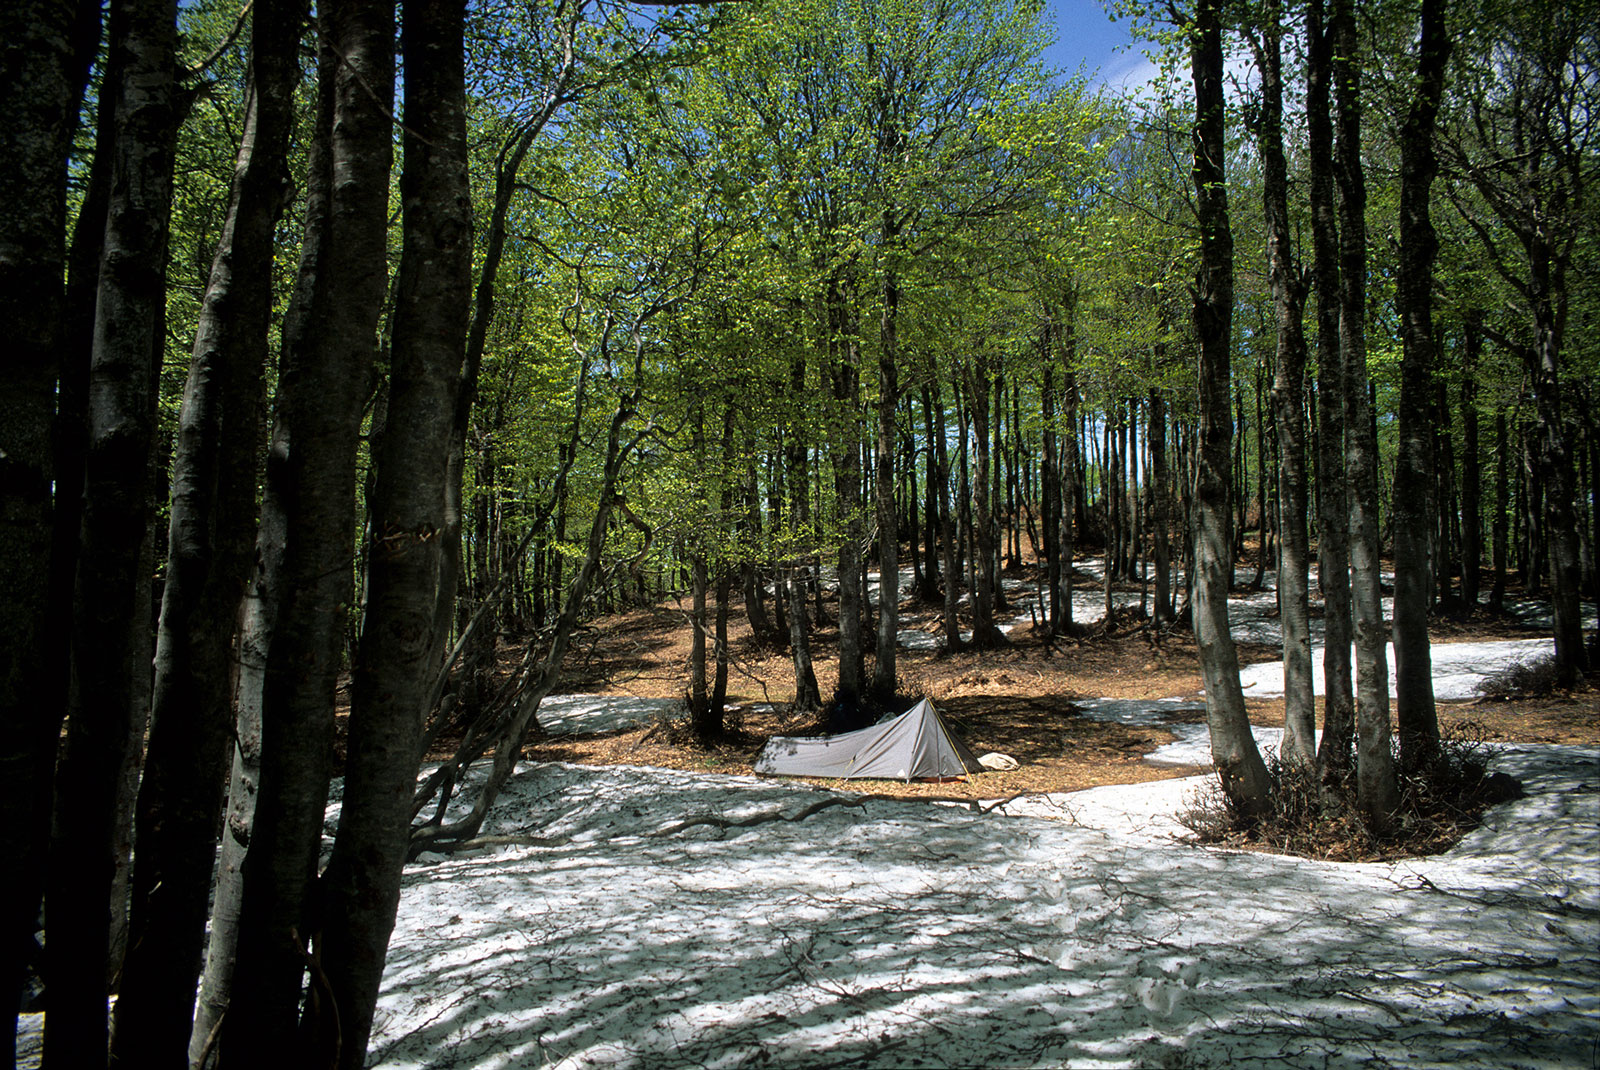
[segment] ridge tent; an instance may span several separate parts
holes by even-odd
[[[950,731],[931,704],[923,699],[905,713],[865,729],[826,737],[772,737],[755,764],[755,773],[800,776],[899,779],[955,777],[984,771],[975,757]]]

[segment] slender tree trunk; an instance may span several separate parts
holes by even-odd
[[[1149,394],[1149,418],[1152,483],[1151,488],[1151,523],[1153,535],[1153,561],[1155,572],[1155,596],[1154,619],[1157,624],[1169,622],[1172,616],[1170,586],[1170,548],[1169,481],[1166,436],[1166,400],[1160,391],[1152,389]]]
[[[790,647],[795,676],[795,713],[820,709],[821,699],[811,653],[805,582],[806,566],[803,558],[797,558],[787,570],[787,580],[784,584],[789,602],[789,625]],[[784,477],[788,483],[790,494],[789,527],[797,538],[810,541],[810,515],[808,494],[810,482],[806,445],[792,434],[785,446]],[[803,357],[796,357],[791,366],[791,398],[800,405],[806,396],[806,369]]]
[[[1352,632],[1349,537],[1349,495],[1346,463],[1344,367],[1340,350],[1340,252],[1335,203],[1331,83],[1334,59],[1333,41],[1325,23],[1326,0],[1311,0],[1307,9],[1307,113],[1312,217],[1313,274],[1317,297],[1318,526],[1318,577],[1324,605],[1323,673],[1325,686],[1323,737],[1317,756],[1326,782],[1342,782],[1353,764],[1355,709],[1351,656]]]
[[[1510,477],[1508,467],[1509,442],[1506,413],[1502,410],[1496,413],[1495,425],[1496,445],[1496,486],[1491,527],[1493,580],[1490,596],[1490,606],[1496,613],[1503,612],[1508,556],[1508,525],[1510,490]]]
[[[68,644],[49,641],[54,512],[71,513],[63,499],[69,494],[51,460],[52,419],[69,331],[62,282],[66,267],[66,195],[69,154],[99,29],[100,4],[33,1],[0,5],[0,100],[0,144],[6,147],[6,166],[0,169],[0,323],[5,323],[6,341],[0,348],[0,562],[0,722],[8,727],[0,741],[0,775],[7,787],[0,813],[0,848],[12,871],[0,892],[0,995],[7,1009],[0,1063],[14,1063],[15,1017],[36,927],[49,812],[50,779],[58,741],[62,703],[50,699],[63,688],[68,674],[51,670],[61,662]],[[95,216],[92,197],[82,210]],[[105,85],[114,85],[116,76],[108,70]]]
[[[1268,558],[1273,549],[1272,534],[1276,529],[1275,521],[1277,509],[1268,504],[1268,491],[1269,469],[1275,468],[1268,460],[1268,425],[1263,413],[1263,395],[1264,379],[1263,370],[1258,364],[1255,380],[1255,415],[1257,459],[1256,501],[1258,520],[1257,570],[1251,587],[1257,590],[1264,589]],[[1242,540],[1235,539],[1235,546],[1242,550]]]
[[[971,596],[974,630],[973,645],[979,650],[995,648],[1004,642],[994,622],[995,592],[998,583],[990,486],[989,399],[990,382],[987,356],[980,353],[969,368],[967,383],[973,422],[974,453],[971,501],[973,515],[975,584]]]
[[[274,233],[287,189],[286,161],[304,6],[296,0],[260,0],[253,13],[252,52],[244,134],[237,162],[232,198],[201,312],[182,412],[174,468],[168,562],[158,643],[148,759],[139,800],[139,839],[129,949],[123,968],[112,1052],[119,1061],[182,1062],[188,1045],[202,951],[232,715],[229,668],[233,635],[255,544],[256,461],[270,314]]]
[[[1436,602],[1447,605],[1452,596],[1452,562],[1461,545],[1455,488],[1455,459],[1447,386],[1443,374],[1434,377],[1435,403],[1434,410],[1435,442],[1435,463],[1434,467],[1437,508],[1432,560],[1436,562]]]
[[[1224,172],[1224,118],[1223,63],[1220,0],[1198,0],[1190,36],[1191,60],[1196,99],[1193,172],[1202,253],[1194,291],[1194,325],[1200,348],[1198,383],[1201,422],[1200,468],[1195,507],[1195,632],[1204,683],[1212,756],[1224,791],[1242,813],[1257,814],[1267,806],[1270,785],[1245,712],[1236,651],[1229,628],[1227,601],[1232,569],[1228,492],[1232,434],[1228,412],[1233,294],[1233,249]]]
[[[1075,334],[1075,319],[1076,293],[1072,291],[1064,305],[1061,345],[1064,368],[1062,392],[1063,422],[1067,430],[1062,442],[1061,468],[1062,472],[1058,555],[1060,559],[1059,596],[1062,616],[1056,629],[1056,634],[1069,635],[1073,628],[1073,609],[1072,598],[1075,519],[1081,523],[1082,511],[1076,508],[1083,483],[1079,450]]]
[[[1459,406],[1463,432],[1462,503],[1462,526],[1463,530],[1461,596],[1467,610],[1475,609],[1479,601],[1483,540],[1481,509],[1481,473],[1477,378],[1483,340],[1481,310],[1470,310],[1465,314],[1464,365],[1459,391]]]
[[[289,426],[283,417],[281,399],[266,453],[260,523],[257,528],[254,571],[246,588],[240,612],[233,687],[235,726],[231,774],[207,945],[206,962],[189,1045],[190,1064],[200,1064],[217,1041],[218,1027],[229,1003],[238,943],[244,860],[253,828],[256,798],[260,787],[264,696],[269,648],[282,602],[291,472],[289,466]],[[309,145],[304,233],[296,282],[282,328],[279,379],[284,380],[291,354],[305,351],[312,326],[312,304],[330,200],[327,138],[314,137]],[[324,130],[331,124],[332,94],[318,91],[318,126]],[[324,66],[333,57],[326,51],[318,59]]]
[[[149,461],[154,429],[165,305],[165,267],[176,134],[182,111],[176,79],[176,5],[168,0],[138,0],[112,10],[109,48],[122,54],[120,80],[102,89],[113,96],[116,136],[91,354],[84,492],[71,635],[73,675],[65,749],[59,766],[47,885],[47,916],[59,922],[48,929],[46,969],[52,1004],[45,1028],[45,1066],[66,1068],[105,1065],[108,1055],[106,987],[116,788],[130,736],[134,635],[141,546],[149,516]]]
[[[880,327],[878,420],[876,462],[876,506],[879,531],[879,603],[875,669],[871,687],[874,694],[885,699],[893,695],[897,688],[896,658],[898,635],[899,563],[899,539],[895,495],[895,464],[896,413],[899,405],[897,320],[900,292],[899,281],[892,269],[884,274]],[[884,229],[886,247],[891,246],[897,238],[886,211]]]
[[[961,574],[956,548],[955,513],[949,501],[949,466],[945,412],[936,382],[926,397],[931,412],[929,425],[932,444],[930,459],[930,489],[937,484],[939,494],[936,512],[939,518],[939,542],[943,577],[942,620],[946,651],[953,652],[963,647],[957,614]]]
[[[1236,433],[1234,447],[1233,473],[1234,477],[1233,498],[1237,515],[1233,538],[1233,554],[1236,559],[1244,552],[1243,537],[1247,527],[1247,510],[1250,500],[1248,492],[1249,482],[1248,476],[1247,433],[1249,425],[1246,414],[1242,384],[1235,386]],[[1257,447],[1258,457],[1262,457],[1260,407],[1259,400],[1261,377],[1261,370],[1259,366],[1255,369],[1258,402],[1257,407]],[[1261,529],[1262,540],[1266,539],[1264,525]]]
[[[368,601],[353,681],[344,795],[335,845],[322,881],[323,963],[331,1005],[308,1004],[313,1033],[337,1023],[341,1068],[359,1070],[363,1065],[407,852],[422,728],[437,662],[435,629],[451,615],[439,613],[440,588],[445,578],[440,534],[446,523],[446,485],[471,295],[472,223],[467,168],[462,0],[407,0],[404,6],[405,106],[404,165],[401,180],[404,227],[392,353],[389,422],[407,433],[383,435],[373,496]]]
[[[1540,235],[1524,241],[1529,251],[1531,284],[1529,290],[1534,316],[1535,343],[1526,353],[1535,401],[1537,450],[1541,482],[1544,486],[1544,528],[1548,535],[1552,577],[1553,631],[1558,678],[1562,686],[1572,686],[1587,668],[1581,601],[1582,580],[1577,515],[1574,506],[1578,493],[1572,446],[1562,409],[1562,391],[1559,377],[1566,297],[1564,285],[1554,284],[1556,274],[1564,275],[1564,267],[1557,267],[1547,241]]]
[[[925,463],[926,495],[923,513],[925,551],[926,557],[922,574],[923,586],[920,593],[923,601],[930,602],[938,598],[942,579],[941,572],[940,541],[943,523],[948,520],[947,492],[941,480],[946,478],[936,457],[936,451],[942,446],[942,442],[936,442],[936,433],[941,441],[945,430],[942,424],[935,429],[932,384],[922,386],[921,395],[925,436],[927,442]]]
[[[133,897],[134,816],[138,800],[152,697],[152,675],[150,671],[155,651],[155,636],[151,624],[155,610],[153,586],[142,578],[155,575],[155,524],[152,519],[142,540],[135,605],[130,642],[132,671],[129,728],[123,763],[118,773],[112,843],[114,864],[110,901],[110,923],[106,980],[109,990],[120,994],[128,948]],[[157,440],[151,454],[152,483],[159,487],[167,449]],[[116,1038],[116,1026],[113,1020],[112,1039]]]
[[[1051,634],[1059,634],[1062,623],[1061,579],[1062,566],[1059,531],[1061,520],[1061,492],[1057,458],[1055,387],[1055,371],[1053,363],[1053,327],[1047,324],[1041,335],[1040,346],[1041,352],[1042,468],[1041,474],[1046,586],[1048,590],[1048,626]]]
[[[835,490],[845,533],[838,550],[839,624],[839,657],[837,698],[855,703],[863,692],[862,580],[861,452],[855,417],[859,390],[859,343],[854,334],[854,313],[835,279],[826,297],[830,334],[830,349],[834,350],[831,372],[834,397],[841,422],[833,438]]]
[[[745,561],[740,568],[746,613],[749,620],[753,639],[757,644],[770,644],[781,647],[781,641],[766,607],[765,594],[766,574],[760,561]],[[745,437],[745,469],[742,490],[746,508],[744,527],[746,536],[754,544],[760,544],[763,538],[754,430],[752,426],[747,429]]]
[[[1391,748],[1386,630],[1381,599],[1377,438],[1370,400],[1365,335],[1367,251],[1365,216],[1367,200],[1361,151],[1361,61],[1352,0],[1332,0],[1331,27],[1337,112],[1336,175],[1340,191],[1340,348],[1344,370],[1347,471],[1350,479],[1352,598],[1356,660],[1357,802],[1371,827],[1387,830],[1400,801]]]
[[[1005,387],[1003,372],[996,371],[992,385],[992,395],[994,399],[993,422],[993,441],[990,455],[992,464],[990,516],[991,520],[991,544],[994,608],[995,612],[1009,610],[1002,579],[1002,560],[1006,523],[1003,495],[1004,481],[1003,467],[1004,459],[1003,430]]]
[[[332,753],[333,702],[351,595],[357,444],[386,286],[386,231],[391,145],[394,15],[392,6],[370,0],[330,4],[320,12],[322,41],[336,59],[319,65],[330,95],[327,156],[330,205],[311,292],[311,326],[302,349],[286,354],[280,404],[289,444],[285,468],[286,533],[281,602],[269,650],[264,690],[262,767],[257,809],[245,866],[236,968],[221,1055],[227,1066],[279,1064],[300,1046],[295,1041],[307,942],[318,929],[312,902]]]
[[[1270,280],[1276,319],[1275,375],[1271,390],[1279,448],[1279,490],[1280,546],[1277,585],[1282,630],[1285,689],[1285,728],[1282,750],[1285,759],[1305,765],[1315,764],[1315,713],[1309,617],[1309,551],[1304,390],[1305,345],[1303,319],[1306,287],[1293,251],[1288,206],[1288,170],[1283,145],[1282,114],[1281,3],[1269,0],[1257,53],[1261,82],[1261,106],[1257,135],[1263,162],[1263,184]]]
[[[1420,48],[1415,93],[1400,134],[1400,251],[1396,299],[1403,345],[1398,449],[1394,491],[1394,551],[1395,567],[1394,632],[1397,714],[1403,767],[1418,770],[1433,760],[1439,738],[1432,679],[1427,615],[1432,587],[1429,539],[1432,498],[1432,380],[1436,346],[1432,317],[1432,269],[1438,245],[1429,213],[1429,194],[1438,167],[1431,141],[1444,83],[1446,58],[1450,47],[1444,24],[1446,0],[1421,0]]]
[[[719,561],[716,589],[717,602],[714,629],[714,677],[707,721],[704,727],[707,738],[714,738],[724,733],[729,664],[728,631],[729,606],[731,593],[731,570],[727,560]],[[721,455],[722,488],[720,499],[721,514],[725,517],[733,516],[734,496],[731,474],[734,468],[734,427],[735,409],[730,401],[724,404]]]

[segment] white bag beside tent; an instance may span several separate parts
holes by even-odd
[[[851,778],[910,779],[957,777],[984,771],[975,756],[949,730],[930,703],[923,699],[902,715],[862,730],[826,737],[772,737],[753,767],[758,774]]]

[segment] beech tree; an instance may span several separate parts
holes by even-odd
[[[1280,459],[1278,497],[1280,537],[1277,580],[1282,631],[1285,701],[1284,757],[1309,764],[1315,761],[1315,726],[1309,618],[1309,557],[1307,451],[1304,412],[1305,344],[1303,317],[1309,282],[1293,249],[1288,200],[1288,170],[1283,137],[1283,102],[1284,82],[1282,9],[1277,0],[1269,0],[1261,10],[1259,31],[1250,38],[1261,82],[1255,131],[1263,165],[1263,193],[1267,230],[1268,267],[1274,310],[1276,347],[1272,396]]]
[[[1228,622],[1227,599],[1232,577],[1228,487],[1232,440],[1229,397],[1233,303],[1233,250],[1224,167],[1225,104],[1220,0],[1198,0],[1186,24],[1195,96],[1193,171],[1196,213],[1200,231],[1200,262],[1193,293],[1194,328],[1199,342],[1198,380],[1200,432],[1194,515],[1194,627],[1204,683],[1212,754],[1225,792],[1242,813],[1258,813],[1266,806],[1270,790],[1266,770],[1250,730],[1239,680],[1237,654]]]
[[[163,324],[164,278],[175,137],[182,112],[176,58],[176,5],[139,0],[111,10],[108,48],[120,55],[119,76],[110,87],[116,132],[114,145],[100,146],[111,154],[110,181],[90,355],[82,518],[73,601],[71,645],[74,680],[68,702],[67,746],[56,775],[72,789],[56,792],[47,891],[49,910],[78,922],[52,929],[46,969],[52,1004],[45,1035],[47,1065],[100,1066],[107,1060],[107,1006],[105,1002],[116,789],[128,745],[133,713],[140,552],[150,512],[149,474]]]
[[[1432,308],[1433,265],[1438,245],[1430,213],[1430,191],[1438,166],[1433,144],[1435,122],[1441,102],[1450,43],[1445,24],[1446,0],[1421,0],[1420,37],[1414,90],[1400,134],[1400,243],[1396,303],[1404,349],[1393,514],[1395,573],[1394,641],[1396,670],[1396,706],[1403,766],[1416,771],[1431,761],[1440,739],[1433,689],[1427,615],[1432,595],[1433,563],[1430,559],[1429,533],[1432,504],[1432,380],[1436,349]]]
[[[99,32],[99,4],[15,3],[0,10],[0,93],[8,103],[0,112],[0,145],[8,164],[0,173],[0,317],[8,326],[9,341],[0,354],[0,557],[8,563],[0,587],[0,722],[9,727],[0,743],[0,769],[11,786],[0,813],[0,846],[17,870],[0,893],[0,984],[11,1021],[7,1044],[14,1046],[15,1016],[37,913],[50,785],[61,714],[36,700],[57,688],[47,677],[53,663],[47,639],[53,521],[52,427],[58,371],[66,341],[62,279],[66,263],[67,161]]]
[[[138,843],[129,949],[122,966],[123,991],[117,1006],[113,1053],[119,1059],[154,1058],[177,1063],[187,1048],[201,955],[232,714],[229,667],[233,632],[254,545],[257,455],[271,304],[275,230],[287,191],[287,156],[304,5],[263,0],[254,8],[251,64],[244,128],[229,210],[199,319],[173,466],[170,549],[156,654],[150,736],[137,819]]]

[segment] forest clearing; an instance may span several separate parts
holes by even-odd
[[[1208,751],[1192,641],[1180,630],[1159,638],[1131,617],[1116,636],[1089,624],[1077,640],[1033,638],[1024,612],[1001,655],[909,653],[904,672],[976,749],[1010,752],[1021,767],[945,783],[806,781],[748,775],[763,735],[790,730],[783,658],[750,649],[748,632],[730,636],[745,671],[739,732],[720,746],[694,742],[681,689],[691,631],[681,608],[670,603],[595,621],[592,641],[576,651],[483,835],[504,840],[410,863],[373,1031],[372,1064],[392,1067],[989,1066],[1151,1067],[1292,1065],[1589,1068],[1600,1037],[1600,690],[1488,699],[1478,689],[1513,662],[1549,655],[1515,615],[1460,624],[1435,652],[1458,646],[1475,679],[1441,688],[1444,731],[1467,724],[1487,742],[1491,768],[1521,780],[1526,797],[1491,807],[1482,824],[1441,854],[1352,863],[1317,861],[1254,849],[1198,847],[1178,818],[1199,786]],[[1271,592],[1240,586],[1234,617],[1260,669],[1276,666]],[[1264,747],[1281,738],[1281,696],[1264,696],[1250,705]],[[38,1065],[38,1018],[24,1023],[20,1066]],[[1024,575],[1009,585],[1017,603],[1038,593]],[[337,827],[341,783],[335,779],[326,828]],[[1536,622],[1540,603],[1513,599]],[[1102,558],[1077,563],[1092,579]]]
[[[7,0],[0,21],[0,726],[0,968],[13,1062],[52,1070],[496,1065],[825,1065],[1592,1064],[1596,1056],[1595,800],[1600,648],[1600,0]]]

